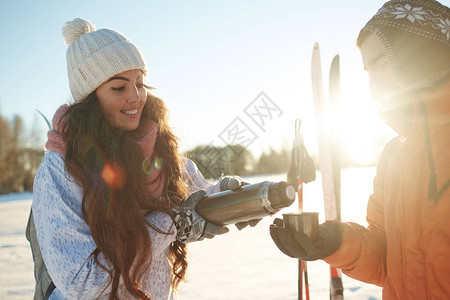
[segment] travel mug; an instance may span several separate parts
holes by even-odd
[[[284,181],[276,182],[265,181],[258,183],[243,186],[236,190],[229,190],[209,195],[200,200],[195,208],[196,212],[201,215],[204,219],[221,226],[247,221],[260,218],[277,213],[281,209],[291,205],[295,199],[295,189]]]
[[[289,213],[283,214],[284,227],[296,231],[305,233],[309,238],[313,240],[317,238],[319,222],[318,224],[318,213],[314,212],[305,212],[303,213]]]

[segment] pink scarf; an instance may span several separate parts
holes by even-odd
[[[157,165],[160,163],[159,156],[154,150],[157,134],[158,126],[154,121],[142,119],[138,128],[134,133],[138,145],[139,145],[144,156],[149,163],[143,162],[143,168],[147,169],[146,165],[151,165],[151,169],[142,171],[148,174],[147,179],[149,190],[155,197],[159,197],[162,193],[165,181],[165,172]],[[58,108],[52,120],[52,128],[48,133],[48,140],[45,146],[46,150],[52,150],[57,152],[63,156],[65,156],[65,144],[61,133],[65,122],[62,118],[69,107],[67,103]]]

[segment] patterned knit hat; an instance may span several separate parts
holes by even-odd
[[[66,23],[62,30],[62,34],[68,47],[66,56],[69,82],[72,95],[75,101],[79,101],[85,98],[104,82],[114,75],[133,69],[140,69],[146,72],[146,65],[143,56],[137,47],[128,39],[123,35],[111,29],[102,29],[96,30],[95,26],[86,20],[78,18]]]
[[[359,34],[358,41],[359,46],[367,33],[372,32],[382,41],[386,50],[390,65],[400,82],[405,88],[414,89],[432,86],[449,77],[450,71],[450,9],[435,0],[394,0],[385,3],[381,9],[372,17]]]

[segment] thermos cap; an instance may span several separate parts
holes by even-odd
[[[295,190],[293,186],[289,185],[286,188],[286,196],[290,199],[295,200]]]

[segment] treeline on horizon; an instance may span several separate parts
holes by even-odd
[[[16,114],[10,122],[0,115],[0,194],[13,193],[20,193],[26,191],[32,191],[34,176],[43,158],[43,147],[38,147],[35,142],[39,142],[33,137],[39,134],[33,129],[27,134],[24,127],[24,123],[21,117]],[[33,128],[36,129],[35,125]]]
[[[32,126],[32,130],[26,131],[22,117],[15,115],[10,122],[0,115],[0,194],[17,193],[28,191],[32,192],[34,177],[44,156],[43,142],[40,141],[41,132],[38,131],[39,126]],[[267,174],[280,174],[289,172],[291,158],[291,149],[282,149],[278,151],[273,149],[262,153],[259,158],[255,158],[251,152],[241,145],[214,146],[210,145],[199,145],[183,154],[195,162],[206,179],[216,179],[222,175],[236,175],[243,176]],[[351,162],[351,160],[344,156],[341,163],[344,168],[362,166]],[[313,156],[317,169],[318,165],[318,158]]]

